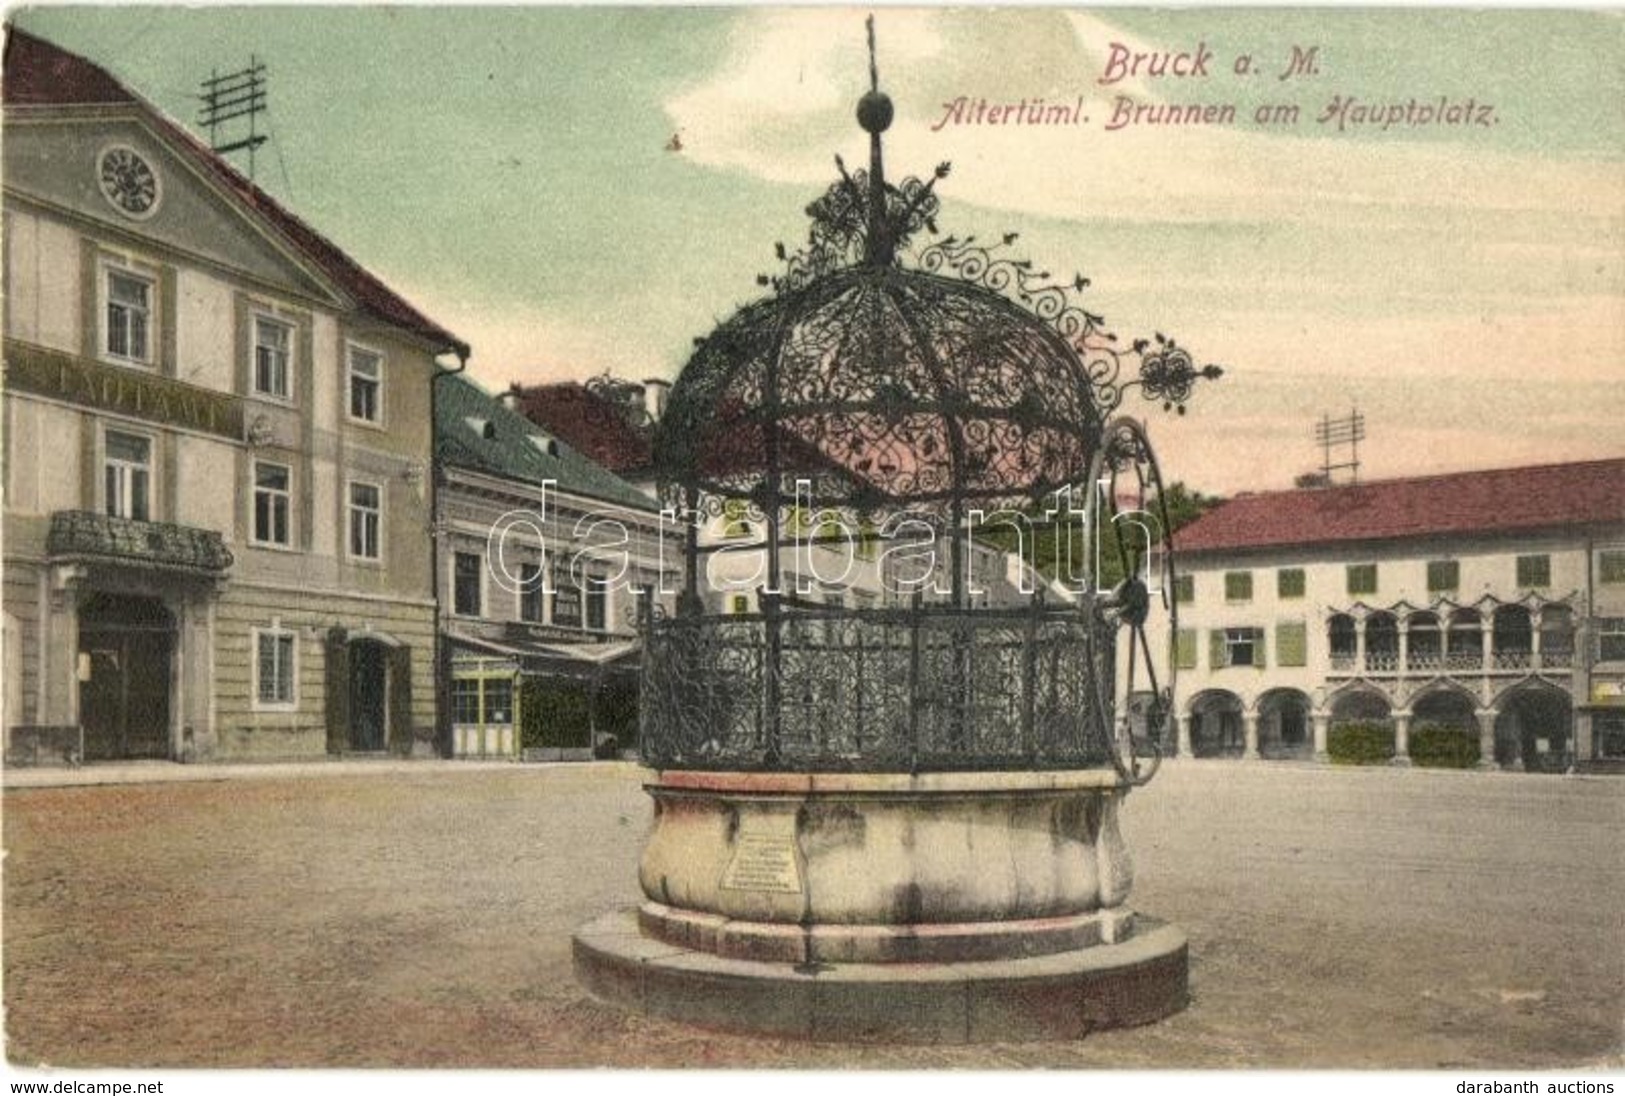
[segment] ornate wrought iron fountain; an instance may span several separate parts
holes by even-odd
[[[1121,343],[1081,301],[1089,280],[1060,281],[1013,253],[1014,233],[991,243],[938,233],[938,186],[950,166],[894,186],[885,179],[882,138],[894,109],[878,86],[870,21],[870,87],[856,110],[871,147],[868,170],[847,171],[811,206],[809,242],[761,282],[771,291],[704,336],[672,389],[654,449],[665,501],[689,520],[683,590],[674,613],[646,619],[641,744],[657,815],[639,874],[647,900],[637,915],[588,926],[577,938],[578,971],[594,992],[641,1008],[719,1025],[858,1038],[941,1039],[1048,1035],[1160,1017],[1184,1001],[1184,939],[1168,927],[1138,933],[1124,905],[1131,877],[1115,814],[1123,793],[1155,772],[1160,728],[1171,713],[1172,660],[1145,639],[1149,613],[1172,612],[1172,556],[1160,473],[1143,426],[1116,413],[1132,391],[1181,413],[1196,381],[1220,375],[1165,337]],[[1037,537],[1102,536],[1115,562],[1112,582],[1088,565],[1076,589],[1041,579],[1016,602],[981,604],[970,577],[989,514],[1020,515]],[[902,528],[946,558],[940,581],[867,605],[831,605],[792,582],[789,563],[821,541],[889,548]],[[760,531],[761,575],[746,613],[707,597],[709,561],[740,546],[701,531],[723,517]],[[950,964],[989,1000],[980,1029],[949,991],[925,1021],[892,1015],[889,1007],[941,979]],[[708,1011],[675,989],[668,1008],[649,994],[662,977],[675,987],[709,961],[752,968],[704,971],[705,985],[732,984],[725,1006]],[[1031,1016],[1039,960],[1079,998],[1041,1022]],[[1118,691],[1148,700],[1144,743],[1115,712]],[[863,1006],[837,1014],[813,1006],[841,986]],[[648,946],[682,949],[673,970],[650,958]],[[805,987],[806,1010],[774,1021]],[[1123,995],[1136,977],[1151,990]]]

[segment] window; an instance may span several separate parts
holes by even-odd
[[[1459,562],[1451,560],[1428,562],[1426,571],[1427,591],[1431,593],[1454,591],[1459,588]]]
[[[1292,599],[1304,597],[1306,587],[1304,570],[1300,568],[1280,569],[1277,573],[1277,595],[1279,599]]]
[[[1175,578],[1174,590],[1175,604],[1180,605],[1188,605],[1194,603],[1195,593],[1195,583],[1193,575],[1185,574],[1177,574]]]
[[[1538,588],[1550,586],[1550,555],[1528,555],[1516,557],[1516,585],[1521,588]]]
[[[291,470],[285,465],[256,461],[254,465],[255,484],[254,489],[253,538],[256,543],[287,546],[290,541],[290,514]]]
[[[1278,666],[1289,667],[1304,667],[1307,663],[1307,626],[1302,622],[1284,622],[1276,624],[1276,661]]]
[[[1227,572],[1224,577],[1225,589],[1225,596],[1227,601],[1250,601],[1252,596],[1252,576],[1250,572]]]
[[[260,706],[292,706],[295,701],[294,680],[295,643],[293,633],[277,629],[255,632],[256,652],[256,698]]]
[[[514,684],[511,678],[503,677],[453,679],[452,688],[452,719],[455,724],[464,725],[495,724],[512,724],[514,717]]]
[[[350,553],[353,557],[369,560],[381,559],[380,541],[382,497],[381,488],[375,484],[355,482],[350,484],[349,516],[350,536]]]
[[[1616,584],[1625,583],[1625,550],[1605,550],[1598,553],[1598,582],[1605,584]]]
[[[383,357],[378,353],[351,345],[348,351],[349,373],[349,414],[351,419],[380,425],[382,421],[381,389]]]
[[[1211,633],[1210,662],[1213,669],[1240,666],[1264,666],[1264,637],[1262,629],[1251,627],[1218,629]]]
[[[106,314],[105,351],[109,357],[145,364],[152,362],[151,346],[152,342],[151,320],[153,281],[126,271],[109,269],[106,273]]]
[[[543,620],[544,591],[541,565],[534,563],[520,563],[519,617],[522,621],[540,624]]]
[[[1598,759],[1625,759],[1625,712],[1599,712],[1593,714],[1593,733],[1595,754]]]
[[[483,722],[490,724],[511,724],[513,720],[513,681],[507,678],[488,678],[483,680]]]
[[[1368,595],[1376,593],[1378,587],[1377,564],[1352,564],[1347,567],[1347,593],[1351,595]]]
[[[750,599],[748,595],[733,595],[729,600],[729,612],[733,614],[748,614],[750,611]]]
[[[1602,618],[1597,620],[1597,660],[1605,662],[1625,661],[1625,618]]]
[[[1328,641],[1329,653],[1333,659],[1353,659],[1357,653],[1357,625],[1353,618],[1345,614],[1338,614],[1331,617],[1328,623]]]
[[[253,322],[253,389],[255,393],[285,400],[291,398],[290,364],[293,330],[290,325],[262,316],[255,316]]]
[[[603,631],[606,627],[606,616],[609,582],[600,576],[588,576],[586,580],[585,601],[585,626],[588,630]]]
[[[1197,632],[1193,629],[1179,629],[1175,636],[1175,664],[1177,669],[1197,669]]]
[[[454,611],[455,615],[475,617],[480,616],[482,611],[482,560],[478,554],[458,552],[454,554]]]
[[[452,695],[453,722],[457,724],[480,724],[480,680],[476,678],[461,678],[453,680]]]
[[[108,431],[105,436],[104,469],[105,510],[108,515],[139,521],[150,520],[151,439],[141,436]]]

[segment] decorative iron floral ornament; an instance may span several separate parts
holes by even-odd
[[[1152,663],[1142,630],[1150,597],[1172,586],[1163,530],[1121,561],[1124,574],[1142,574],[1155,553],[1160,582],[1089,591],[1073,604],[1047,603],[1041,594],[995,613],[972,603],[966,571],[977,550],[971,516],[998,511],[1051,515],[1063,494],[1112,510],[1119,482],[1137,484],[1139,506],[1159,506],[1160,476],[1140,426],[1111,417],[1132,389],[1181,413],[1197,381],[1220,376],[1163,335],[1122,345],[1081,301],[1087,278],[1064,283],[1009,252],[1015,233],[985,246],[972,237],[937,236],[946,163],[897,187],[886,182],[882,138],[895,112],[878,85],[870,20],[870,88],[858,104],[857,119],[870,138],[869,168],[853,172],[837,157],[838,179],[810,207],[808,244],[796,253],[778,244],[783,273],[757,279],[773,292],[741,309],[702,339],[673,387],[655,437],[654,467],[671,508],[752,528],[767,564],[750,613],[726,612],[706,601],[708,560],[738,545],[702,539],[688,521],[685,588],[674,617],[648,621],[642,737],[645,760],[662,767],[905,770],[1092,766],[1110,758],[1131,781],[1139,775],[1134,744],[1120,742],[1114,702],[1116,639],[1125,626],[1141,633],[1128,648],[1132,665]],[[783,563],[806,544],[805,517],[821,513],[842,514],[883,541],[899,516],[930,523],[947,554],[948,587],[938,599],[836,608],[787,593]],[[1152,679],[1150,712],[1167,715],[1166,679]]]

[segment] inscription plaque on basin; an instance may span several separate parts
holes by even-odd
[[[761,835],[741,835],[733,856],[725,868],[720,885],[722,889],[791,894],[800,894],[802,889],[793,839]]]

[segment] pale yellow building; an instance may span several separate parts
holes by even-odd
[[[312,758],[334,753],[426,753],[434,747],[435,594],[432,564],[431,395],[440,355],[468,350],[149,104],[91,63],[13,28],[7,38],[4,72],[4,511],[5,719],[9,756],[43,761],[81,750],[87,758]]]
[[[1481,765],[1549,771],[1625,769],[1625,459],[1474,472],[1237,496],[1177,532],[1177,734],[1170,746],[1183,755],[1326,759],[1332,728],[1360,721],[1390,727],[1396,761],[1406,761],[1414,728],[1452,727],[1476,739]]]

